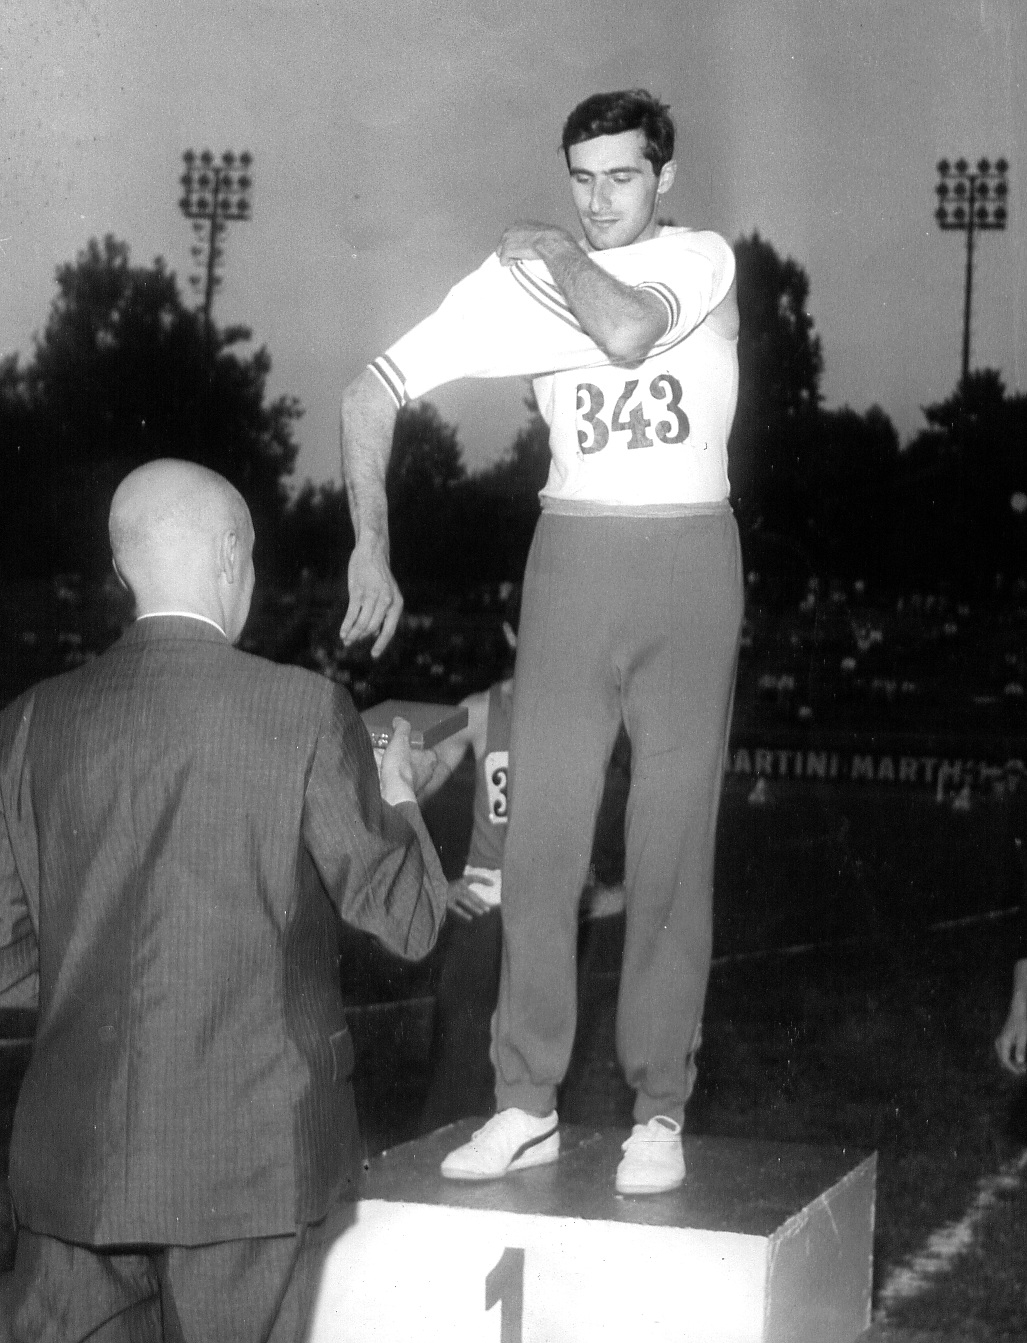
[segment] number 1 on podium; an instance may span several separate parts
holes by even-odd
[[[498,1302],[501,1306],[501,1343],[522,1343],[522,1333],[525,1249],[507,1247],[485,1280],[485,1311],[491,1310]]]

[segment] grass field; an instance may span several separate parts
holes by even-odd
[[[1013,949],[1011,920],[1000,912],[1010,901],[1010,850],[1005,806],[979,798],[969,811],[957,811],[926,793],[876,788],[821,788],[801,783],[772,783],[761,806],[748,803],[748,785],[730,778],[725,791],[718,856],[715,960],[708,999],[699,1083],[688,1115],[692,1130],[724,1136],[838,1145],[880,1153],[874,1277],[879,1292],[941,1226],[961,1223],[984,1183],[1018,1157],[1027,1142],[1027,1091],[1004,1078],[993,1059],[991,1042],[1004,1014]],[[966,1250],[920,1294],[890,1303],[874,1334],[884,1341],[1027,1339],[1027,1273],[1024,1268],[1027,1192],[1011,1179],[984,1206]],[[407,1005],[355,1008],[352,1021],[358,1052],[358,1098],[369,1152],[413,1136],[424,1086],[431,1011],[423,972],[394,972],[385,964],[382,998],[408,998]],[[613,1028],[621,920],[614,916],[585,925],[579,1038],[561,1101],[561,1115],[569,1123],[629,1126],[631,1099],[614,1061]],[[434,815],[447,865],[459,861],[460,830]],[[13,1100],[10,1074],[0,1106]]]

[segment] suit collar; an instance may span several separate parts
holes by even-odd
[[[128,644],[147,643],[163,641],[194,641],[215,643],[231,647],[226,635],[212,623],[187,615],[161,614],[134,621],[124,633],[120,642]]]
[[[227,638],[225,628],[209,617],[199,613],[184,609],[175,610],[169,609],[156,612],[145,613],[136,617],[137,622],[162,617],[177,617],[196,620],[214,627],[217,631]]]

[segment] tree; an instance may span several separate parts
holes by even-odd
[[[847,407],[832,411],[819,410],[815,449],[808,458],[808,494],[811,525],[811,545],[819,567],[832,574],[852,579],[862,577],[880,585],[891,581],[896,521],[895,484],[900,462],[898,433],[883,409],[873,405],[863,416]]]
[[[520,428],[511,446],[499,460],[473,477],[468,486],[478,534],[488,542],[479,559],[479,573],[491,581],[520,581],[540,510],[539,493],[546,481],[550,465],[549,430],[538,409],[534,396],[530,394],[524,401],[529,414],[527,423]]]
[[[31,360],[19,374],[19,394],[28,417],[19,444],[13,443],[5,420],[0,454],[25,453],[29,459],[21,473],[20,512],[30,511],[43,521],[50,545],[42,553],[29,527],[18,546],[4,546],[4,564],[37,573],[68,569],[97,573],[107,568],[106,515],[113,487],[128,470],[155,457],[175,456],[197,461],[222,473],[240,489],[251,508],[258,534],[258,556],[274,554],[275,534],[286,503],[284,478],[292,471],[297,449],[291,432],[301,410],[295,398],[285,396],[266,402],[266,386],[272,363],[265,347],[243,356],[233,348],[251,339],[247,328],[213,329],[209,341],[201,317],[184,307],[175,278],[159,257],[148,267],[132,266],[128,245],[108,235],[100,244],[94,238],[72,263],[57,268],[57,294]]]
[[[814,322],[805,309],[811,286],[805,270],[791,258],[783,259],[756,231],[748,238],[740,238],[734,245],[741,329],[739,345],[740,378],[739,411],[769,425],[796,420],[818,408],[821,399],[819,386],[823,368],[821,342],[814,332]]]
[[[923,408],[927,426],[903,451],[898,482],[900,505],[908,521],[908,542],[900,559],[916,581],[945,580],[960,588],[979,589],[991,586],[996,575],[1027,576],[1027,523],[1023,509],[1027,501],[1027,396],[1008,396],[999,373],[991,368],[971,373],[945,401]]]
[[[403,407],[397,418],[386,480],[392,569],[401,587],[417,584],[450,585],[459,581],[465,562],[459,493],[467,479],[455,428],[444,421],[433,403],[422,401]]]
[[[4,506],[4,524],[0,531],[0,575],[18,574],[32,571],[26,557],[45,554],[51,527],[39,503],[45,496],[48,473],[44,471],[45,457],[38,451],[36,428],[29,404],[25,373],[15,354],[0,362],[0,499]]]
[[[404,406],[397,416],[386,482],[387,493],[390,499],[403,506],[409,501],[415,504],[428,498],[444,494],[467,478],[455,428],[444,421],[433,403],[421,400]]]
[[[821,344],[806,308],[810,285],[805,270],[791,258],[784,259],[756,232],[735,242],[738,300],[740,317],[738,406],[730,443],[730,465],[734,499],[744,533],[762,532],[787,538],[788,544],[805,548],[809,541],[808,459],[815,444],[823,362]]]
[[[289,504],[280,530],[279,545],[280,554],[279,573],[286,582],[293,583],[306,571],[321,578],[341,578],[345,574],[348,555],[352,549],[354,537],[345,491],[338,485],[326,483],[316,486],[308,479]]]

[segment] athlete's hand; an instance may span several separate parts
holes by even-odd
[[[368,636],[377,636],[371,650],[372,658],[379,657],[395,633],[403,608],[403,598],[391,573],[386,555],[381,547],[358,543],[351,554],[348,567],[349,604],[340,630],[341,642],[349,646]]]
[[[574,240],[567,231],[559,227],[532,221],[525,221],[514,224],[505,230],[497,250],[498,257],[502,265],[507,266],[518,260],[530,260],[545,259],[539,249],[549,242],[557,241],[565,244],[569,242],[574,245]]]
[[[1005,1023],[995,1042],[996,1053],[1003,1068],[1017,1076],[1023,1076],[1027,1070],[1027,1005],[1014,999]]]
[[[465,880],[461,878],[448,883],[447,908],[458,917],[469,922],[474,918],[488,912],[490,905],[470,888]]]

